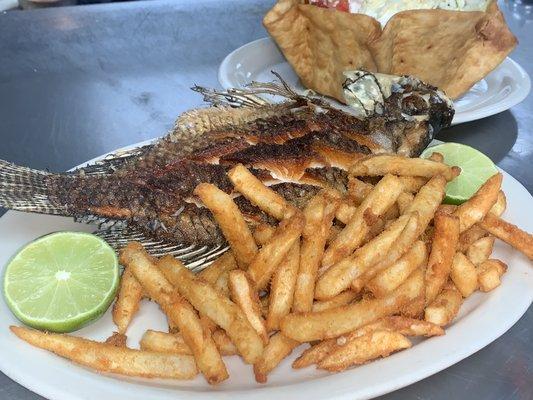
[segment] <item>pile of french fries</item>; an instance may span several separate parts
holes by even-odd
[[[488,292],[499,286],[507,267],[502,261],[490,258],[497,237],[533,259],[533,236],[500,218],[506,207],[505,195],[501,190],[502,174],[492,175],[471,199],[459,206],[442,205],[446,184],[461,172],[458,168],[445,165],[440,154],[435,153],[427,160],[388,155],[369,156],[352,165],[346,194],[326,187],[309,201],[303,210],[297,209],[259,180],[242,165],[235,166],[228,174],[235,190],[264,212],[280,222],[277,226],[261,224],[250,227],[230,196],[210,183],[200,184],[194,192],[213,213],[231,249],[196,276],[174,257],[152,258],[139,243],[130,243],[121,252],[121,262],[125,267],[118,296],[112,313],[118,330],[105,344],[71,336],[45,333],[13,326],[12,331],[27,342],[97,370],[135,376],[188,379],[201,372],[210,384],[220,383],[229,377],[223,357],[237,355],[253,367],[257,382],[266,382],[268,374],[297,347],[304,343],[311,343],[293,363],[294,369],[314,365],[327,371],[339,371],[411,347],[410,337],[444,335],[444,328],[454,320],[463,301],[477,290]],[[156,302],[168,318],[169,332],[145,331],[138,350],[125,347],[126,332],[144,296]]]

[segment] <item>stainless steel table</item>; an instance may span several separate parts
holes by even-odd
[[[217,67],[226,54],[240,45],[266,35],[260,20],[274,0],[177,0],[106,4],[30,11],[13,11],[0,14],[0,158],[32,167],[61,171],[118,147],[161,135],[170,128],[176,116],[187,109],[201,104],[201,98],[188,90],[194,84],[217,86]],[[501,338],[467,359],[427,379],[386,396],[381,399],[481,399],[486,400],[533,399],[533,307]],[[533,97],[529,96],[523,103],[506,112],[483,120],[456,126],[441,133],[439,139],[470,144],[484,152],[533,192]],[[533,75],[533,41],[532,6],[512,2],[500,4],[513,31],[519,37],[520,45],[511,56]],[[0,399],[31,400],[42,398],[0,374]]]

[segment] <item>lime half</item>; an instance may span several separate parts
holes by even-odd
[[[58,332],[69,332],[78,329],[101,316],[107,309],[113,300],[119,281],[118,259],[114,251],[105,241],[91,234],[75,232],[60,232],[44,236],[22,248],[11,260],[6,268],[4,279],[4,294],[7,304],[15,316],[24,323],[34,328]]]
[[[457,166],[461,168],[461,174],[446,185],[446,196],[444,202],[450,204],[461,204],[470,198],[480,187],[487,179],[497,173],[498,171],[493,162],[485,155],[479,151],[469,146],[456,143],[445,143],[427,148],[419,157],[428,158],[434,152],[442,153],[446,164],[452,166]]]

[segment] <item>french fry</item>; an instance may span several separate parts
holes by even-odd
[[[427,183],[428,179],[427,178],[412,176],[400,176],[399,178],[402,184],[403,190],[410,193],[414,194],[418,192],[421,188],[423,186]]]
[[[253,288],[247,277],[245,272],[240,270],[234,270],[229,273],[229,285],[232,301],[239,306],[244,313],[250,324],[256,331],[263,341],[264,344],[268,343],[268,335],[265,326],[265,322],[261,314],[259,299],[257,292]]]
[[[257,245],[261,246],[267,243],[275,233],[276,229],[274,226],[264,223],[262,223],[258,225],[254,231],[253,235]]]
[[[288,337],[299,342],[305,342],[336,337],[352,331],[376,320],[396,313],[404,306],[416,298],[424,284],[423,270],[414,273],[390,295],[380,299],[363,300],[357,303],[318,312],[310,312],[289,314],[281,321],[281,333]]]
[[[492,253],[495,240],[494,236],[486,236],[479,239],[474,242],[467,248],[466,255],[473,265],[478,265],[485,261],[489,258]]]
[[[501,189],[498,194],[498,196],[496,202],[490,210],[489,213],[493,214],[495,216],[499,217],[503,214],[507,207],[507,202],[505,194]]]
[[[344,224],[347,224],[357,209],[356,205],[351,205],[349,201],[344,201],[339,204],[339,205],[337,209],[335,217],[338,220]]]
[[[224,329],[237,348],[239,353],[243,358],[245,362],[251,364],[255,363],[263,352],[263,343],[260,337],[250,324],[243,313],[238,306],[222,293],[206,282],[191,275],[191,274],[182,263],[175,259],[167,256],[160,260],[158,265],[165,275],[184,297],[202,314],[207,316],[223,329]]]
[[[367,197],[372,190],[373,189],[373,185],[362,181],[358,179],[351,174],[348,179],[347,191],[350,197],[357,205],[361,204],[363,200]]]
[[[223,273],[222,273],[217,280],[214,285],[215,288],[225,295],[228,296],[230,295],[229,282],[229,275],[231,271],[227,271]]]
[[[281,262],[286,256],[293,244],[299,239],[303,229],[305,221],[301,213],[297,212],[290,217],[282,221],[276,230],[274,235],[260,250],[249,266],[248,273],[253,282],[258,290],[265,288]]]
[[[231,247],[235,258],[239,267],[245,269],[252,261],[257,253],[257,246],[250,230],[241,212],[230,196],[212,184],[202,183],[195,188],[194,192],[202,201],[207,208],[211,211],[221,230]]]
[[[404,210],[404,214],[418,212],[419,214],[419,221],[420,233],[424,232],[433,218],[437,209],[440,206],[445,195],[446,181],[442,175],[436,175],[425,184],[415,196],[412,202],[408,208]]]
[[[383,297],[394,290],[403,282],[408,278],[410,274],[421,266],[427,259],[427,249],[425,244],[421,241],[417,241],[413,245],[402,257],[389,267],[379,272],[373,279],[366,283],[366,287],[373,293],[375,297]]]
[[[407,192],[403,192],[398,196],[397,203],[400,216],[401,214],[402,216],[405,212],[410,206],[414,199],[414,197],[411,193]]]
[[[210,265],[199,273],[198,276],[199,278],[204,280],[209,283],[214,284],[223,273],[230,271],[237,268],[236,262],[232,252],[228,251],[222,255],[218,258]]]
[[[374,277],[379,272],[391,266],[402,257],[401,256],[408,251],[419,235],[420,231],[418,223],[418,212],[415,212],[409,215],[409,219],[399,236],[380,260],[368,268],[362,274],[352,281],[351,286],[353,290],[358,291],[362,290],[365,284]]]
[[[478,268],[478,279],[480,290],[483,292],[487,292],[492,290],[500,285],[501,281],[501,277],[507,270],[507,265],[499,260],[494,259],[490,259],[483,262]]]
[[[477,224],[471,227],[460,234],[458,247],[458,251],[466,253],[468,248],[475,242],[479,239],[484,237],[488,235],[487,231],[486,231]]]
[[[118,332],[113,332],[113,334],[105,340],[105,343],[108,344],[118,347],[127,347],[127,336]]]
[[[182,298],[161,272],[156,265],[152,264],[151,259],[140,244],[131,241],[121,252],[121,260],[132,272],[150,298],[157,302],[174,325],[178,326],[183,338],[192,351],[198,367],[209,383],[216,384],[228,378],[228,373],[209,331],[204,328],[197,314],[188,301]]]
[[[342,228],[336,225],[333,225],[330,230],[328,235],[327,242],[328,247],[335,239],[342,230]],[[319,272],[320,274],[320,270],[319,268]]]
[[[341,306],[346,305],[359,298],[360,294],[352,290],[347,290],[342,292],[336,296],[328,300],[322,301],[315,301],[312,306],[312,311],[316,312],[325,310]]]
[[[212,336],[215,343],[221,354],[226,356],[235,355],[239,354],[236,347],[227,334],[223,329],[217,329],[212,332]]]
[[[461,293],[452,284],[444,288],[431,304],[428,305],[425,310],[425,320],[440,326],[446,326],[454,319],[458,312],[463,300]]]
[[[292,352],[294,348],[298,347],[300,343],[286,337],[278,332],[270,338],[270,340],[258,362],[254,364],[254,372],[255,378],[258,383],[266,383],[268,373],[272,371],[278,364]]]
[[[478,225],[494,236],[510,245],[524,254],[531,260],[533,260],[533,235],[530,234],[522,230],[516,226],[490,214],[489,213]]]
[[[356,176],[383,176],[389,174],[404,176],[415,176],[429,178],[438,175],[443,175],[447,181],[451,181],[459,173],[457,167],[450,167],[443,163],[435,162],[430,160],[418,158],[409,158],[396,155],[391,155],[381,154],[379,155],[370,155],[356,162],[350,169],[350,173]]]
[[[228,177],[238,191],[252,203],[268,214],[279,220],[281,220],[292,215],[297,210],[282,197],[271,189],[266,186],[247,169],[243,165],[239,164],[232,168],[228,173]]]
[[[318,363],[318,368],[336,372],[344,370],[353,365],[357,365],[381,357],[385,357],[394,352],[411,347],[411,342],[402,335],[396,332],[384,331],[375,331],[359,337],[352,340],[335,350]]]
[[[375,222],[376,218],[382,215],[396,200],[402,189],[399,179],[391,175],[387,175],[377,184],[357,209],[348,223],[326,250],[321,264],[326,268],[331,266],[349,255],[361,244],[369,230],[370,226]]]
[[[456,205],[448,204],[441,204],[437,210],[437,212],[442,212],[448,214],[452,214],[456,211],[457,207]]]
[[[480,222],[488,213],[497,201],[500,190],[502,179],[502,173],[497,173],[488,179],[469,200],[460,205],[453,214],[459,218],[460,224],[460,233],[465,231],[476,223]]]
[[[182,335],[178,333],[174,334],[150,330],[147,330],[143,335],[140,342],[140,346],[141,350],[170,354],[192,355],[192,352],[190,348],[185,342]],[[225,335],[223,330],[218,329],[213,332],[213,339],[217,347],[222,355],[233,355],[237,354],[234,346]]]
[[[459,220],[457,216],[441,213],[436,213],[434,219],[435,230],[430,254],[428,260],[428,267],[426,271],[426,287],[425,304],[427,305],[433,302],[444,286],[449,276],[454,256],[456,252],[459,235]]]
[[[433,152],[429,158],[428,156],[428,159],[433,161],[442,163],[444,162],[444,158],[442,154],[437,152]]]
[[[454,257],[451,269],[450,276],[455,285],[464,298],[469,297],[478,287],[478,274],[475,265],[463,253],[457,252]]]
[[[273,276],[270,285],[270,292],[268,298],[268,308],[266,320],[266,327],[268,332],[279,330],[279,325],[282,318],[289,313],[293,304],[294,290],[295,290],[298,271],[300,263],[300,242],[296,241],[291,248],[285,258],[280,264]]]
[[[292,308],[293,312],[308,311],[312,310],[315,288],[315,284],[319,268],[324,252],[329,230],[332,224],[335,213],[337,202],[325,193],[320,193],[312,198],[308,203],[303,211],[306,222],[302,234],[303,238],[301,246],[300,261],[295,290]]]
[[[315,298],[319,300],[327,300],[337,295],[343,291],[349,288],[353,280],[361,276],[374,264],[384,257],[387,252],[402,232],[411,217],[410,215],[404,215],[396,220],[392,225],[375,238],[356,251],[352,256],[348,257],[331,267],[318,278],[315,288]]]
[[[131,376],[150,378],[191,379],[197,375],[197,368],[193,357],[185,355],[174,355],[136,350],[93,341],[68,335],[46,333],[22,327],[10,326],[11,331],[21,339],[32,345],[52,352],[79,364],[101,372],[108,372]]]
[[[125,334],[129,325],[137,311],[138,311],[140,302],[143,296],[143,292],[142,287],[127,267],[123,272],[117,297],[112,312],[113,321],[117,327],[120,334]]]

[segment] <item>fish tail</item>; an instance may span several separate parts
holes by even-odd
[[[62,215],[67,215],[66,207],[62,207],[52,203],[53,198],[49,184],[50,179],[55,176],[55,174],[16,165],[0,159],[0,207],[21,211],[47,214]]]

